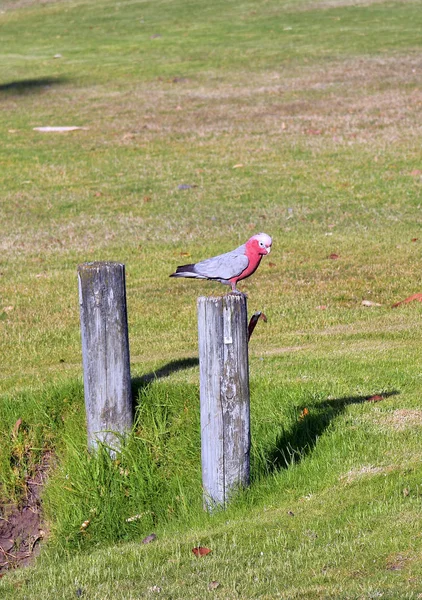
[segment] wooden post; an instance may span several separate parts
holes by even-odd
[[[201,452],[202,458],[202,476],[204,495],[204,507],[209,510],[219,505],[224,507],[235,490],[249,485],[250,471],[250,410],[248,352],[248,331],[246,297],[239,294],[230,294],[223,297],[198,297],[199,365],[200,371]]]
[[[104,442],[116,451],[119,447],[120,436],[128,432],[133,424],[127,316],[125,281],[125,265],[115,262],[90,262],[78,266],[79,299],[84,379],[84,390],[89,448],[95,448],[98,442]]]

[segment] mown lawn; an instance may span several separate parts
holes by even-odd
[[[137,598],[421,598],[421,425],[421,306],[418,301],[392,308],[392,304],[421,291],[422,158],[421,153],[421,2],[270,0],[263,2],[146,1],[46,2],[4,0],[0,4],[0,408],[0,479],[2,500],[23,498],[25,480],[46,451],[51,455],[51,475],[43,495],[48,541],[35,566],[6,574],[0,581],[1,598],[127,600]],[[176,266],[232,249],[260,230],[273,236],[273,251],[252,278],[241,283],[250,311],[264,310],[269,322],[258,324],[250,345],[252,436],[252,485],[224,514],[205,515],[201,505],[196,308],[196,296],[226,292],[221,286],[208,282],[168,279]],[[135,431],[118,462],[86,453],[76,269],[79,262],[116,259],[126,264],[132,379],[138,407]],[[83,128],[67,134],[40,133],[34,127],[69,124]],[[213,550],[199,561],[190,550],[199,543]],[[139,542],[154,531],[158,540],[145,546]],[[12,429],[19,417],[23,422],[16,436]]]

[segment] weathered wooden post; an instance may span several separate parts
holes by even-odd
[[[125,265],[115,262],[92,262],[78,265],[79,298],[84,380],[84,389],[89,447],[95,448],[98,442],[103,442],[113,449],[119,449],[120,437],[131,429],[133,422],[127,316],[125,280]]]
[[[225,506],[231,495],[238,489],[249,485],[250,471],[250,407],[248,353],[248,330],[246,296],[239,294],[231,294],[221,297],[198,297],[198,312],[201,433],[202,477],[204,494],[204,507],[209,510],[217,506]]]

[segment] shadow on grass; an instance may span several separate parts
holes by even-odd
[[[62,78],[41,77],[39,78],[33,78],[13,81],[1,84],[0,85],[0,93],[17,93],[22,94],[30,92],[34,92],[43,91],[43,88],[65,83],[68,79],[61,77]]]
[[[199,359],[192,357],[193,358],[188,358],[171,361],[159,369],[146,374],[140,377],[134,378],[132,380],[132,395],[136,402],[139,392],[150,383],[156,380],[168,377],[173,373],[193,367],[197,366],[199,363]]]
[[[399,391],[393,390],[376,395],[347,397],[327,400],[323,402],[311,405],[298,407],[299,415],[298,419],[292,428],[287,431],[283,431],[278,437],[274,446],[268,453],[266,458],[269,471],[273,472],[288,467],[293,463],[297,463],[311,453],[318,439],[326,429],[334,418],[343,412],[348,405],[368,402],[372,398],[384,399],[399,394]]]

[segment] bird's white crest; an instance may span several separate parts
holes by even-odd
[[[272,244],[272,238],[268,235],[264,233],[260,233],[255,235],[250,239],[256,239],[256,240],[264,242],[265,245],[267,246],[271,246]]]
[[[249,239],[256,240],[257,240],[261,246],[265,246],[268,255],[270,252],[272,243],[272,239],[268,234],[262,233],[260,233],[253,236]]]

